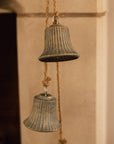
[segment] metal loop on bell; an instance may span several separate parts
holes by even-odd
[[[46,97],[48,93],[46,92],[48,91],[47,86],[44,86],[44,92]]]
[[[58,16],[57,18],[57,22],[59,25],[60,21],[60,16]],[[56,16],[54,16],[53,15],[52,20],[53,25],[55,20],[54,17]]]
[[[32,111],[30,115],[27,119],[24,120],[24,125],[28,128],[34,131],[43,132],[54,132],[60,129],[61,127],[61,125],[57,118],[56,111],[56,98],[52,96],[49,94],[48,93],[46,97],[45,94],[46,93],[41,93],[43,94],[36,95],[34,98],[33,106]]]
[[[60,17],[57,11],[52,18],[52,23],[55,24],[59,24]]]

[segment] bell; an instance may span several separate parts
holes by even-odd
[[[32,111],[29,117],[25,120],[24,121],[24,125],[28,128],[34,131],[43,132],[52,132],[56,131],[61,128],[61,125],[58,120],[56,114],[56,98],[51,96],[52,95],[48,94],[47,95],[46,97],[44,93],[37,95],[34,97],[34,101]]]
[[[78,53],[74,50],[73,50],[70,38],[69,29],[65,26],[62,25],[58,23],[52,23],[54,24],[49,27],[45,29],[45,48],[42,54],[39,58],[40,61],[47,62],[55,62],[66,61],[76,59],[79,57]]]

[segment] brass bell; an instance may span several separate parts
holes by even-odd
[[[39,58],[40,61],[47,62],[53,62],[66,61],[76,59],[79,57],[78,53],[74,50],[73,50],[70,38],[69,30],[68,27],[62,25],[58,23],[57,24],[57,19],[55,19],[54,23],[49,27],[45,29],[45,48],[42,54]]]
[[[56,98],[51,96],[50,94],[47,94],[47,96],[45,96],[45,93],[41,93],[43,94],[36,95],[34,98],[34,101],[32,111],[29,117],[25,120],[24,121],[24,125],[28,128],[34,131],[43,132],[52,132],[56,131],[61,128],[61,124],[59,122],[57,118],[56,111]]]

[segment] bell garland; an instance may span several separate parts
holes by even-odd
[[[32,111],[30,115],[23,121],[25,122],[23,122],[26,127],[34,131],[41,132],[54,132],[60,129],[61,127],[61,123],[58,121],[56,111],[56,98],[52,96],[53,95],[47,93],[47,87],[49,86],[49,82],[51,79],[48,75],[47,77],[47,73],[48,67],[46,61],[44,64],[45,68],[44,75],[44,81],[43,79],[42,83],[44,87],[44,90],[45,92],[35,96],[34,98]],[[46,15],[46,28],[48,27],[49,11],[49,0],[47,0]]]
[[[45,31],[45,48],[42,54],[39,58],[39,60],[44,62],[44,69],[45,67],[44,74],[44,78],[42,82],[44,89],[45,92],[34,97],[34,101],[32,111],[30,115],[27,119],[24,120],[24,123],[26,127],[31,129],[35,131],[42,132],[53,132],[59,130],[59,139],[58,144],[67,144],[67,140],[64,138],[63,137],[62,116],[61,102],[61,98],[60,79],[60,74],[59,69],[60,71],[59,62],[63,61],[67,61],[72,60],[79,58],[79,56],[77,52],[73,50],[70,39],[69,29],[65,26],[61,25],[58,21],[58,17],[59,15],[56,9],[56,0],[53,0],[53,4],[54,20],[53,24],[50,26],[48,26],[49,14],[49,0],[47,0],[46,9],[46,19],[45,24],[46,22]],[[56,62],[57,79],[57,83],[58,103],[58,107],[59,117],[59,121],[58,121],[56,113],[56,98],[51,95],[47,92],[47,88],[51,79],[49,76],[47,76],[48,67],[47,62]]]

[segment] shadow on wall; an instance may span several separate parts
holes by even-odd
[[[15,0],[0,0],[0,9],[6,9],[12,12],[17,13],[22,12],[23,11],[23,7],[19,4],[20,3]]]

